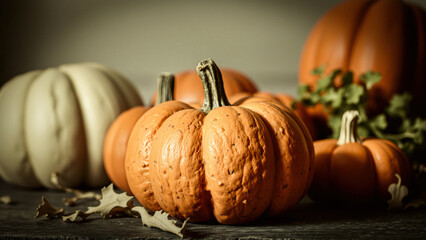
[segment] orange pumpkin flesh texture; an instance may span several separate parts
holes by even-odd
[[[426,13],[420,7],[397,0],[349,0],[338,5],[325,14],[316,24],[309,34],[304,46],[299,67],[299,82],[315,87],[317,78],[311,74],[311,70],[325,64],[325,73],[329,74],[332,70],[339,68],[345,71],[350,70],[354,72],[354,82],[359,82],[361,74],[369,70],[381,73],[383,79],[371,89],[368,105],[369,112],[374,113],[386,106],[393,94],[408,91],[412,93],[417,103],[425,103],[426,99],[423,93],[426,81]],[[426,111],[422,109],[416,109],[424,115]]]
[[[131,190],[128,183],[125,171],[125,154],[130,134],[137,121],[149,108],[142,106],[136,106],[121,113],[114,121],[109,128],[104,141],[103,152],[103,163],[107,174],[111,181],[119,188],[127,193],[131,194]],[[173,99],[173,95],[174,80],[173,75],[166,73],[161,73],[158,79],[158,90],[160,94],[159,102],[165,102]]]
[[[188,70],[176,74],[175,78],[174,99],[180,101],[190,104],[202,104],[204,97],[203,86],[196,71],[192,70]],[[258,91],[257,87],[251,79],[242,73],[236,70],[229,68],[224,68],[226,69],[221,69],[222,77],[226,95],[229,96],[242,92],[254,93]],[[157,92],[156,94],[155,92],[151,100],[151,105],[155,104]]]
[[[308,194],[315,200],[325,202],[338,202],[360,206],[375,203],[384,203],[391,198],[388,188],[390,184],[398,182],[395,174],[399,174],[402,180],[402,184],[408,185],[410,177],[410,164],[407,158],[398,147],[389,141],[382,139],[371,138],[361,141],[356,134],[356,122],[359,116],[353,111],[347,111],[343,117],[349,119],[347,123],[352,125],[343,127],[339,140],[333,139],[325,139],[314,142],[315,153],[314,178]]]
[[[291,109],[294,99],[293,97],[287,94],[279,93],[280,94],[275,94],[267,92],[260,92],[262,91],[252,94],[247,92],[243,92],[235,94],[229,97],[230,104],[240,103],[236,105],[238,105],[247,99],[255,97],[259,100],[266,99],[274,102],[278,104],[282,104]],[[295,107],[293,110],[296,114],[302,121],[306,125],[313,140],[316,140],[317,136],[313,121],[312,120],[303,104],[297,101]]]
[[[296,205],[308,190],[313,175],[311,170],[314,156],[313,144],[309,132],[299,118],[291,110],[280,104],[253,100],[237,106],[231,106],[224,93],[220,71],[210,58],[198,64],[197,70],[203,82],[206,96],[202,110],[195,109],[185,103],[177,101],[164,102],[152,108],[138,120],[130,136],[125,160],[126,172],[129,185],[134,195],[142,205],[153,211],[163,209],[176,219],[187,219],[193,222],[201,222],[216,218],[218,222],[226,224],[237,224],[247,222],[255,219],[265,212],[272,215],[277,215]]]

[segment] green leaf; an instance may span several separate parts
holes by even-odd
[[[386,139],[393,142],[404,151],[407,156],[414,156],[417,152],[426,147],[426,119],[410,117],[410,102],[412,97],[409,93],[395,94],[389,102],[389,106],[375,117],[368,116],[366,106],[369,92],[374,85],[380,81],[381,77],[380,73],[368,71],[361,75],[361,84],[354,84],[354,74],[348,71],[343,73],[340,69],[336,69],[329,74],[324,74],[325,65],[322,65],[312,71],[313,74],[319,76],[316,89],[312,90],[307,86],[300,85],[298,91],[300,98],[299,102],[309,106],[313,106],[317,104],[323,104],[325,111],[329,114],[328,125],[332,131],[331,137],[337,138],[340,132],[341,116],[346,110],[355,109],[359,111],[360,115],[358,123],[358,134],[362,137],[374,136]],[[338,88],[335,87],[334,81],[341,73],[342,86]],[[415,159],[412,161],[419,161]]]
[[[385,114],[379,114],[379,115],[372,119],[370,124],[378,128],[379,129],[383,130],[386,129],[388,124],[387,121]]]
[[[304,98],[309,97],[310,91],[310,86],[306,84],[301,84],[299,85],[298,86],[298,96],[302,98]]]
[[[320,78],[317,82],[317,87],[315,91],[320,93],[330,88],[334,87],[334,81],[337,76],[341,73],[341,71],[340,69],[336,69],[338,70],[334,70],[330,75],[325,75]]]
[[[418,117],[419,118],[416,118],[414,123],[413,128],[423,131],[426,131],[426,119],[422,119]]]
[[[413,138],[414,142],[415,143],[419,145],[423,143],[424,139],[424,135],[420,133],[416,134],[415,134]]]
[[[319,93],[325,90],[331,86],[332,86],[332,81],[333,79],[328,76],[323,76],[325,77],[320,78],[317,83],[316,93],[317,92]]]
[[[352,84],[348,86],[347,86],[345,90],[344,95],[348,104],[353,104],[355,105],[360,103],[361,97],[364,93],[364,89],[363,87],[359,85]]]
[[[343,86],[348,86],[352,84],[353,82],[353,73],[354,72],[348,71],[347,72],[343,74],[342,78],[342,82]]]
[[[324,64],[322,65],[321,65],[318,67],[312,70],[311,74],[314,75],[321,76],[323,73],[326,65]]]
[[[342,103],[344,91],[342,88],[340,88],[336,90],[334,88],[330,88],[322,97],[323,99],[326,104],[326,105],[330,105],[333,107],[331,108],[336,108],[340,106]]]
[[[312,93],[314,94],[311,94],[311,102],[314,106],[315,104],[320,102],[321,98],[320,94],[316,93]]]
[[[341,121],[342,116],[340,115],[330,115],[328,121],[328,125],[332,130],[332,138],[338,138],[340,133]]]
[[[362,138],[368,137],[371,136],[369,128],[365,126],[358,126],[358,127],[357,131],[359,136]]]
[[[402,94],[396,94],[392,97],[386,110],[387,113],[391,116],[398,116],[402,118],[404,118],[407,116],[412,98],[411,94],[407,92],[406,92]]]
[[[334,69],[330,75],[330,77],[334,80],[338,75],[342,73],[342,70],[340,69],[335,69],[335,71]]]
[[[368,71],[362,75],[361,74],[361,78],[366,84],[367,91],[368,90],[370,90],[372,86],[381,80],[381,74],[377,72],[373,72],[369,70],[370,71]]]

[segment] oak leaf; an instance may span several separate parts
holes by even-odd
[[[95,192],[83,192],[79,190],[71,188],[63,187],[60,183],[58,173],[57,174],[56,172],[51,174],[51,182],[60,190],[74,194],[76,196],[69,198],[63,198],[63,202],[64,202],[66,206],[74,206],[78,200],[83,199],[94,199],[99,200],[101,199],[101,195]]]
[[[42,203],[38,206],[36,210],[36,214],[34,218],[38,218],[42,216],[44,216],[47,218],[54,218],[63,216],[65,211],[63,208],[59,209],[54,208],[47,200],[43,195],[42,197]]]
[[[189,219],[186,219],[182,224],[182,226],[177,226],[177,221],[169,218],[169,214],[163,211],[157,211],[153,214],[155,215],[150,215],[146,209],[143,207],[137,206],[132,208],[132,211],[138,212],[140,216],[142,221],[142,224],[147,226],[150,227],[154,227],[162,229],[162,230],[170,232],[182,237],[186,229],[186,224]]]
[[[63,221],[68,221],[75,222],[79,216],[83,221],[90,215],[94,213],[100,213],[104,218],[108,218],[113,217],[119,215],[132,215],[130,210],[133,206],[133,196],[128,196],[125,192],[118,194],[114,191],[113,183],[107,187],[103,187],[101,191],[102,197],[98,206],[92,207],[88,207],[88,210],[86,211],[77,210],[75,213],[67,216],[63,216]]]

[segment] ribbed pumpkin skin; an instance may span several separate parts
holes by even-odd
[[[252,221],[265,212],[271,215],[278,215],[295,206],[306,193],[312,180],[314,153],[312,139],[306,127],[293,111],[281,104],[250,98],[238,106],[230,104],[225,93],[220,70],[210,58],[199,63],[197,71],[202,81],[206,96],[203,107],[199,110],[179,101],[164,102],[152,108],[139,119],[130,136],[125,161],[127,178],[132,192],[142,205],[152,210],[162,209],[177,219],[188,219],[193,222],[204,222],[214,218],[219,222],[225,224],[238,224]]]
[[[230,224],[244,223],[255,219],[267,210],[272,215],[277,215],[296,205],[306,192],[312,179],[313,149],[312,141],[307,129],[291,111],[286,112],[274,104],[260,101],[245,103],[241,106],[223,107],[217,108],[206,114],[181,102],[171,101],[159,105],[151,109],[139,119],[130,137],[126,158],[126,168],[128,181],[134,195],[142,204],[152,210],[162,209],[179,219],[190,218],[190,221],[197,222],[207,221],[214,217],[221,223]]]
[[[175,80],[174,99],[180,101],[190,104],[202,104],[204,97],[203,87],[198,75],[196,71],[191,71],[187,70],[189,71],[184,71],[175,75]],[[224,84],[225,92],[229,97],[237,93],[244,92],[254,93],[258,91],[257,87],[252,80],[240,72],[236,70],[227,68],[221,70]],[[151,102],[151,106],[155,103],[156,99],[156,92],[152,98]]]
[[[0,126],[0,176],[6,181],[24,187],[38,187],[57,188],[51,181],[51,174],[57,173],[61,185],[65,187],[74,187],[83,185],[91,187],[99,187],[108,183],[108,179],[103,166],[102,153],[103,141],[108,128],[119,113],[136,105],[142,105],[142,101],[135,87],[126,79],[116,72],[99,64],[91,63],[66,64],[55,68],[30,72],[17,76],[2,87],[0,94],[0,114],[2,120]]]
[[[280,93],[276,94],[260,91],[253,94],[245,92],[243,93],[238,93],[233,95],[229,97],[229,101],[233,104],[238,102],[240,103],[245,101],[251,97],[255,97],[259,100],[262,100],[262,98],[267,99],[275,103],[282,104],[287,107],[291,108],[307,127],[311,136],[314,141],[317,137],[315,126],[313,122],[304,105],[300,103],[296,103],[296,108],[292,109],[292,104],[294,99],[291,95]]]
[[[325,64],[325,74],[337,68],[354,71],[354,81],[359,82],[361,74],[369,70],[382,73],[382,80],[372,88],[368,108],[373,113],[381,109],[386,105],[393,94],[409,90],[414,96],[417,103],[425,102],[426,98],[421,89],[425,89],[426,75],[426,14],[421,8],[403,2],[399,0],[349,0],[338,5],[325,14],[316,24],[309,34],[304,46],[299,67],[299,82],[315,86],[317,78],[311,75],[311,71],[315,68]],[[420,114],[425,114],[426,110],[416,109]]]
[[[137,121],[149,108],[141,106],[137,106],[122,112],[111,125],[106,135],[103,150],[103,161],[106,172],[111,181],[119,188],[127,193],[131,194],[131,191],[127,181],[124,162],[127,145],[130,134]]]
[[[358,143],[348,143],[338,147],[336,139],[326,139],[314,142],[315,154],[315,171],[314,178],[309,193],[312,198],[319,201],[332,203],[337,201],[345,204],[364,205],[368,205],[374,203],[384,203],[391,198],[388,188],[390,184],[397,182],[396,173],[400,175],[402,180],[402,185],[408,185],[410,180],[410,166],[408,160],[394,144],[386,140],[378,139],[367,139],[362,144]]]
[[[361,140],[357,133],[357,128],[359,116],[358,111],[350,110],[344,113],[342,117],[342,122],[339,139],[325,139],[314,142],[315,153],[314,178],[309,193],[314,200],[331,203],[339,202],[341,203],[360,206],[365,206],[377,204],[385,205],[387,200],[391,200],[391,196],[388,190],[390,185],[398,182],[397,173],[400,177],[403,185],[409,185],[411,170],[410,163],[404,153],[394,144],[387,140],[375,138],[370,138]]]

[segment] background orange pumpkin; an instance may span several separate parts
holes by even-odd
[[[204,97],[203,86],[196,71],[194,70],[187,70],[179,73],[175,75],[175,82],[174,99],[180,101],[190,104],[202,104]],[[258,91],[257,87],[251,79],[242,73],[236,70],[229,68],[225,68],[221,70],[225,92],[229,96],[242,92],[254,93]],[[155,92],[151,100],[151,105],[155,104],[157,92],[156,94]]]
[[[397,0],[348,0],[336,6],[328,12],[319,20],[311,31],[305,43],[301,57],[299,68],[299,82],[315,87],[317,78],[311,75],[311,70],[325,64],[325,73],[328,74],[337,67],[345,71],[350,70],[354,72],[354,80],[358,83],[361,74],[369,70],[381,73],[383,79],[371,89],[368,105],[369,113],[374,113],[386,106],[389,100],[393,94],[408,91],[413,94],[415,104],[426,102],[424,91],[426,82],[426,13],[420,7]],[[321,109],[311,110],[311,113],[319,118],[324,118]],[[426,108],[415,108],[418,114],[426,116]]]
[[[109,128],[104,141],[103,152],[103,163],[107,174],[110,180],[119,188],[127,193],[131,194],[131,190],[128,184],[126,175],[124,162],[125,160],[125,154],[129,137],[131,132],[137,121],[149,108],[142,106],[136,106],[123,112],[116,118]],[[168,101],[173,99],[174,78],[172,74],[168,73],[161,73],[158,79],[157,89],[160,94],[158,101],[158,103]]]
[[[358,111],[348,111],[343,115],[342,122],[342,126],[339,139],[325,139],[314,142],[315,154],[314,177],[309,193],[314,200],[331,203],[338,202],[360,206],[375,203],[384,203],[391,198],[388,188],[390,184],[399,182],[395,175],[398,174],[401,178],[403,186],[409,184],[411,170],[409,161],[401,150],[395,145],[389,141],[382,139],[377,139],[373,138],[362,140],[357,136],[357,132]]]
[[[153,211],[163,209],[175,218],[196,222],[207,221],[215,217],[220,223],[231,224],[243,223],[255,219],[265,212],[274,215],[280,214],[297,204],[307,191],[313,176],[311,169],[313,164],[313,145],[309,132],[299,118],[290,110],[266,101],[250,101],[239,106],[231,106],[226,98],[220,71],[210,58],[200,63],[197,69],[202,80],[206,96],[202,110],[195,109],[180,101],[171,101],[160,104],[152,108],[138,120],[130,136],[125,161],[127,178],[132,192],[141,204]]]

